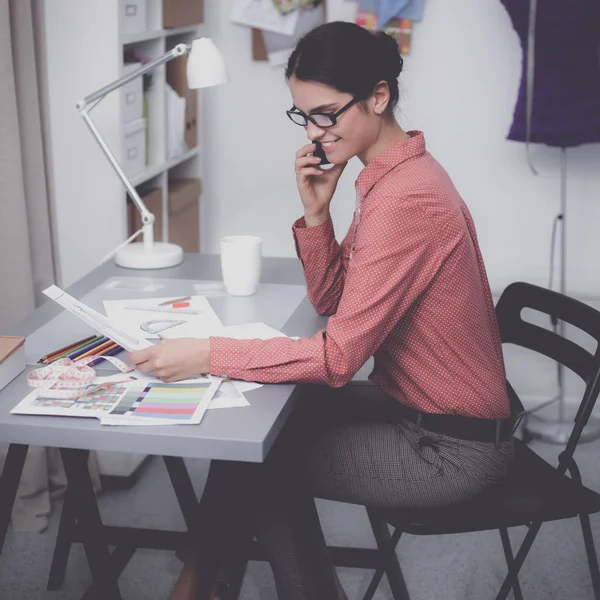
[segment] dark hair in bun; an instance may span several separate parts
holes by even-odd
[[[382,32],[371,33],[361,26],[348,22],[337,21],[316,27],[301,38],[289,58],[285,74],[287,80],[292,76],[304,81],[314,81],[328,85],[342,92],[346,92],[361,100],[367,99],[372,93],[377,83],[386,81],[390,91],[390,101],[387,110],[392,113],[399,99],[398,78],[403,68],[403,61],[394,38]]]

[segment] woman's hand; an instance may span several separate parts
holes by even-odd
[[[193,377],[199,374],[208,373],[210,366],[210,344],[209,339],[184,338],[165,340],[148,348],[130,353],[130,361],[140,370],[157,377],[166,382],[172,382]]]
[[[309,144],[302,147],[296,154],[295,165],[297,184],[302,202],[304,206],[307,225],[315,225],[327,220],[329,213],[329,207],[339,179],[348,162],[336,165],[326,170],[317,168],[321,159],[311,154],[316,148],[316,144]]]

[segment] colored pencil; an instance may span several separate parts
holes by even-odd
[[[103,352],[98,355],[100,356],[112,356],[119,353],[119,352],[123,351],[123,348],[117,344],[114,347],[110,348]],[[88,365],[93,366],[100,362],[100,358],[93,360],[90,364]]]
[[[48,361],[52,359],[56,356],[73,350],[77,347],[80,347],[98,337],[97,335],[93,335],[76,342],[74,342],[62,348],[55,350],[39,359],[37,363],[43,363]]]
[[[94,343],[94,338],[91,342],[87,342],[68,351],[61,354],[57,355],[50,359],[43,364],[49,364],[61,359],[69,356],[73,352],[80,349],[87,347],[92,343]],[[104,336],[98,335],[100,336],[95,336],[95,339],[100,339]]]
[[[86,354],[90,351],[104,344],[109,341],[110,341],[108,337],[104,336],[100,336],[99,339],[67,355],[71,360],[74,360],[81,356],[81,355]]]
[[[88,357],[100,352],[115,343],[109,339],[98,346],[86,351],[86,352],[77,357],[77,361]]]

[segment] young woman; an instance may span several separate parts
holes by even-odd
[[[318,313],[331,315],[327,328],[309,339],[236,340],[224,339],[168,341],[131,355],[140,368],[171,382],[201,372],[266,383],[291,381],[308,383],[296,410],[263,465],[214,461],[200,506],[194,560],[188,562],[171,598],[192,599],[199,586],[211,587],[217,560],[233,548],[242,552],[246,541],[256,535],[268,552],[279,596],[284,600],[345,598],[330,562],[315,508],[313,497],[380,507],[435,507],[465,500],[503,478],[513,457],[512,428],[503,361],[493,303],[471,215],[445,171],[426,150],[423,132],[402,130],[394,116],[402,61],[393,38],[338,21],[318,27],[303,37],[290,57],[286,73],[293,101],[289,119],[305,128],[310,143],[297,150],[294,172],[305,214],[292,227],[298,255],[304,267],[309,297]],[[348,161],[356,156],[365,165],[356,182],[357,203],[353,222],[341,245],[336,241],[329,208],[339,179]],[[369,384],[350,385],[353,376],[371,355],[375,361]],[[333,167],[321,171],[313,141],[319,141]]]

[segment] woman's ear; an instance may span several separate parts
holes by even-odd
[[[386,81],[380,81],[375,87],[371,96],[371,107],[373,111],[377,114],[383,114],[388,106],[390,98],[390,94],[389,87]]]

